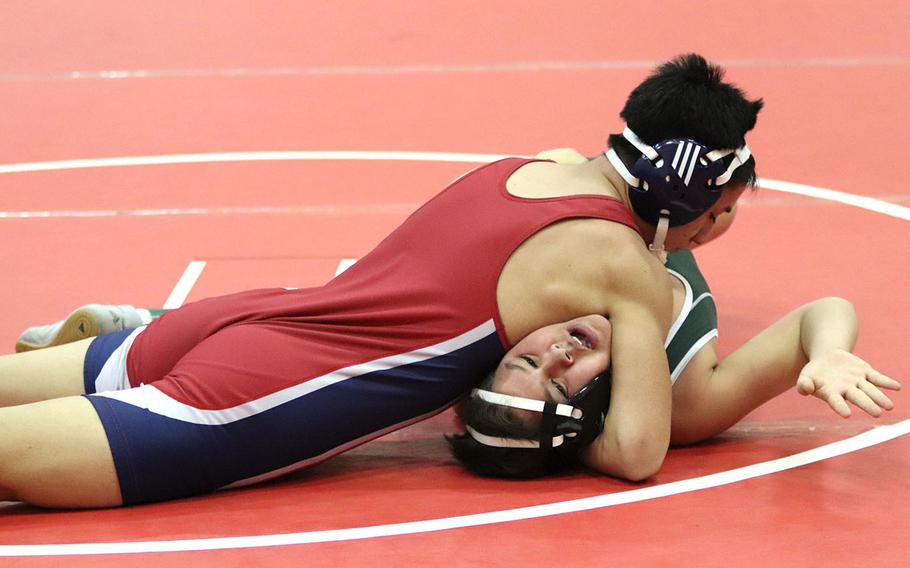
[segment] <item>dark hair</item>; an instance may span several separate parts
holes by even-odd
[[[551,449],[527,448],[504,448],[487,446],[478,442],[467,433],[446,436],[454,456],[471,472],[479,475],[517,479],[531,479],[551,474],[565,465],[575,463],[575,459]],[[512,408],[486,402],[478,398],[468,398],[461,412],[462,423],[487,436],[537,440],[540,432],[540,421],[526,421],[515,415]],[[490,373],[478,388],[491,390],[494,374]]]
[[[723,82],[724,69],[691,52],[661,65],[631,92],[620,115],[632,131],[647,144],[652,145],[669,138],[688,138],[693,139],[713,149],[735,149],[745,144],[745,134],[754,128],[758,113],[764,105],[762,99],[748,100],[742,91],[730,83]],[[608,142],[626,165],[631,166],[642,153],[619,134],[611,134]],[[755,185],[755,161],[753,157],[736,170],[728,183]]]

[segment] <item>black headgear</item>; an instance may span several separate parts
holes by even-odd
[[[479,432],[467,425],[466,429],[470,436],[481,444],[497,447],[555,449],[562,453],[573,453],[595,439],[603,429],[604,416],[609,408],[611,388],[611,375],[607,372],[596,377],[574,394],[564,403],[552,402],[507,395],[481,389],[474,389],[471,394],[471,398],[479,398],[489,403],[542,413],[540,431],[538,439],[521,439],[490,436]]]
[[[721,196],[724,184],[728,182],[734,171],[750,159],[751,153],[747,145],[734,149],[711,149],[694,140],[683,138],[671,138],[657,143],[652,147],[644,142],[627,126],[622,133],[624,137],[643,153],[630,170],[612,148],[605,155],[629,186],[629,196],[632,207],[643,220],[652,225],[656,225],[663,211],[667,211],[671,227],[687,224],[711,208]],[[724,167],[724,158],[733,154],[730,164]]]

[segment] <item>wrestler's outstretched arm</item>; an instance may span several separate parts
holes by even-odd
[[[760,405],[794,387],[803,395],[813,395],[823,400],[840,416],[849,417],[851,404],[876,417],[893,408],[893,403],[880,389],[898,390],[901,383],[886,376],[852,353],[857,333],[857,318],[852,304],[840,298],[829,297],[814,301],[793,311],[760,333],[719,363],[712,341],[695,356],[673,388],[672,444],[686,444],[703,440],[724,431]]]

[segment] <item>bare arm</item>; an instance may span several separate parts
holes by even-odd
[[[582,458],[592,468],[619,477],[636,480],[653,475],[661,465],[669,445],[671,384],[663,342],[670,324],[672,305],[671,278],[659,261],[646,250],[638,233],[620,224],[596,219],[571,219],[544,228],[524,242],[512,255],[501,273],[497,291],[497,301],[507,338],[512,344],[544,324],[590,314],[603,314],[610,319],[613,330],[611,346],[613,382],[611,408],[602,434],[586,449]]]
[[[899,389],[899,383],[877,372],[867,363],[851,353],[857,335],[857,319],[851,303],[839,298],[824,298],[798,308],[756,336],[718,364],[713,342],[697,354],[678,381],[673,393],[674,414],[672,440],[674,444],[694,443],[722,432],[763,403],[796,386],[801,394],[811,394],[825,401],[842,417],[851,415],[847,400],[875,417],[894,406],[879,388]]]
[[[672,309],[672,299],[663,267],[650,262],[627,263],[638,270],[621,270],[622,278],[613,278],[613,289],[617,294],[608,313],[613,328],[612,359],[613,378],[611,408],[605,419],[603,432],[582,454],[583,462],[601,472],[636,481],[650,477],[658,471],[664,460],[670,441],[671,385],[663,341],[666,334]],[[647,287],[644,283],[666,283]]]

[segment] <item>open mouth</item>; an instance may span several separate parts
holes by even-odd
[[[596,348],[597,344],[597,336],[593,331],[583,326],[578,326],[570,329],[569,334],[572,341],[576,343],[576,345],[584,349],[590,350]]]

